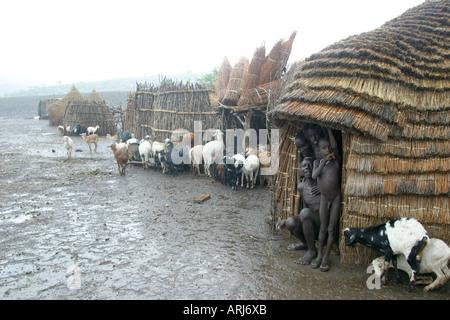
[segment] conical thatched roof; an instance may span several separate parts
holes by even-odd
[[[388,138],[419,139],[450,139],[450,113],[449,49],[450,37],[449,22],[450,18],[449,1],[430,1],[409,10],[399,17],[388,22],[376,30],[351,37],[336,43],[311,56],[303,66],[280,105],[270,114],[275,122],[294,119],[324,124],[337,129],[354,131],[383,141]]]
[[[101,103],[104,102],[104,99],[97,93],[95,89],[94,88],[87,98],[88,101],[91,102],[97,102]]]
[[[52,104],[48,107],[49,117],[50,121],[49,122],[50,125],[58,125],[62,124],[62,121],[64,114],[66,106],[71,102],[79,100],[81,101],[85,100],[84,96],[81,94],[75,86],[73,86],[69,93],[61,99],[56,102]]]

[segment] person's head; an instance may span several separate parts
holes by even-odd
[[[318,143],[319,149],[321,154],[325,157],[330,154],[333,153],[330,142],[327,138],[323,137],[319,139]]]
[[[300,151],[304,157],[306,157],[313,156],[313,152],[310,144],[306,138],[305,137],[302,131],[299,131],[296,136],[295,139],[295,144],[296,146]]]
[[[313,168],[313,158],[311,157],[306,157],[302,160],[301,167],[301,171],[304,177],[309,178],[311,177]]]
[[[316,144],[317,144],[322,134],[321,130],[319,126],[314,124],[312,124],[308,126],[307,131],[307,136],[310,142],[315,145]]]

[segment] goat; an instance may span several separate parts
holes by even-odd
[[[211,163],[212,165],[213,157],[218,156],[219,156],[219,154],[223,155],[224,146],[223,139],[223,133],[219,130],[217,130],[213,136],[217,139],[204,144],[202,152],[204,165],[205,175],[211,177],[210,167]]]
[[[138,147],[141,160],[142,160],[143,168],[146,169],[148,168],[148,163],[150,159],[152,152],[152,144],[147,140],[143,139],[139,145],[139,147]]]
[[[96,127],[89,126],[91,127],[87,127],[87,135],[89,135],[96,134],[99,128],[99,125],[94,126]]]
[[[116,144],[120,143],[121,140],[120,135],[116,134],[113,136],[112,136],[109,134],[107,134],[106,137],[107,138],[111,140],[111,142],[116,143]]]
[[[407,289],[411,288],[420,269],[419,263],[421,259],[422,250],[426,245],[429,238],[425,229],[418,221],[412,218],[400,218],[386,222],[386,223],[366,228],[348,228],[344,229],[345,243],[348,246],[353,246],[358,242],[370,248],[384,253],[386,266],[382,278],[384,284],[387,278],[388,264],[392,261],[397,273],[396,262],[396,255],[403,254],[407,257],[407,261],[412,269],[412,274]]]
[[[448,264],[450,257],[450,249],[444,241],[436,238],[430,238],[426,246],[422,252],[422,258],[420,262],[420,269],[419,273],[421,274],[434,272],[437,276],[436,279],[423,289],[426,292],[432,290],[445,284],[450,277],[450,269],[448,268]],[[382,256],[373,260],[372,263],[376,275],[380,277],[386,269],[385,258],[386,257]],[[411,277],[413,272],[404,255],[400,254],[397,258],[397,268],[403,270]]]
[[[73,133],[77,135],[80,135],[84,133],[86,134],[87,133],[87,129],[86,127],[79,124],[77,124],[74,129]]]
[[[195,173],[195,169],[197,171],[198,175],[201,175],[200,168],[201,163],[202,165],[203,152],[202,154],[203,148],[203,146],[201,145],[197,145],[192,148],[189,151],[190,162],[192,167],[192,173]]]
[[[243,178],[244,180],[243,172],[243,168],[245,160],[245,157],[241,154],[236,154],[231,157],[234,162],[234,167],[235,183],[235,187],[233,187],[233,190],[236,190],[240,180],[242,181],[241,186],[242,188],[243,184]]]
[[[262,175],[261,173],[261,169],[266,168],[270,168],[271,166],[270,151],[260,151],[258,155],[258,157],[260,161],[260,172],[259,177],[260,175],[260,185],[262,185],[263,186],[267,181],[268,183],[268,176],[266,175]]]
[[[72,155],[73,141],[70,137],[66,136],[63,137],[64,144],[67,150],[67,153],[68,159],[71,159]]]
[[[254,189],[256,182],[256,181],[259,171],[260,164],[258,156],[253,154],[250,154],[245,160],[243,165],[242,172],[243,173],[241,183],[241,187],[243,187],[244,180],[244,176],[246,178],[247,186],[248,189],[250,186]]]
[[[173,172],[174,169],[180,170],[183,166],[183,162],[179,163],[175,163],[173,160],[173,156],[176,155],[181,159],[184,155],[185,149],[189,149],[186,146],[178,145],[174,147],[174,143],[169,139],[165,139],[165,144],[168,149],[168,151],[162,152],[160,156],[160,161],[163,169],[163,173],[169,172]]]
[[[62,135],[64,135],[65,131],[65,130],[64,126],[60,125],[58,127],[58,132]]]
[[[112,150],[118,166],[119,175],[125,175],[126,165],[127,167],[128,161],[128,155],[127,150],[123,148],[119,149],[116,148],[116,144],[113,144],[109,146]]]
[[[89,136],[86,136],[86,133],[81,133],[81,136],[83,139],[88,145],[91,153],[92,153],[91,144],[92,142],[95,146],[95,147],[94,151],[97,152],[98,143],[99,139],[99,137],[97,134],[93,134]]]
[[[155,166],[157,167],[161,164],[160,157],[161,159],[161,154],[168,151],[167,147],[166,147],[165,143],[160,142],[156,141],[151,141],[152,146],[151,157],[153,157],[155,161]]]
[[[141,161],[141,159],[139,151],[139,146],[140,142],[138,139],[132,138],[130,139],[128,139],[125,144],[128,151],[129,159],[131,161]]]

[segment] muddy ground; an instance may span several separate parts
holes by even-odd
[[[331,270],[326,273],[293,263],[305,252],[291,252],[286,250],[288,245],[296,241],[285,234],[273,233],[269,225],[270,197],[268,188],[234,191],[209,178],[184,173],[173,176],[135,166],[127,168],[126,176],[119,176],[112,152],[107,146],[110,140],[101,137],[98,152],[90,154],[86,143],[78,137],[74,137],[74,151],[72,160],[67,160],[62,138],[47,120],[34,120],[30,117],[4,115],[0,114],[0,299],[450,299],[448,285],[434,292],[424,293],[421,285],[406,293],[404,283],[371,290],[366,287],[367,274],[365,265],[340,265],[338,255],[333,255]],[[194,203],[193,197],[210,192],[211,198],[203,203]]]

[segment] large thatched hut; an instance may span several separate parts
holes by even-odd
[[[201,122],[203,132],[208,129],[218,129],[222,130],[222,120],[219,111],[215,108],[217,105],[217,95],[211,90],[204,88],[198,84],[177,82],[164,78],[158,86],[146,83],[137,85],[136,91],[128,93],[127,106],[125,117],[124,130],[128,130],[134,134],[137,138],[141,139],[148,135],[153,135],[157,140],[162,141],[167,138],[171,138],[173,133],[178,129],[183,129],[194,133],[195,122]]]
[[[281,102],[269,115],[273,124],[281,129],[280,169],[274,199],[277,207],[274,211],[274,220],[297,214],[301,206],[296,188],[299,181],[298,168],[299,153],[293,143],[294,137],[304,123],[312,123],[334,129],[336,134],[341,135],[342,161],[342,213],[340,223],[340,249],[342,262],[368,261],[377,253],[359,245],[356,250],[345,247],[341,228],[350,227],[364,227],[384,222],[395,217],[414,217],[423,223],[430,236],[450,242],[450,187],[449,183],[450,161],[450,49],[450,0],[440,1],[429,1],[409,10],[373,31],[350,37],[331,45],[308,58],[300,69]]]
[[[103,98],[94,89],[87,98],[82,98],[75,100],[69,101],[65,109],[63,120],[63,124],[66,128],[69,126],[73,127],[79,124],[87,127],[91,126],[94,127],[98,125],[99,127],[97,134],[103,136],[109,133],[109,134],[114,135],[117,130],[111,113],[108,106]]]

